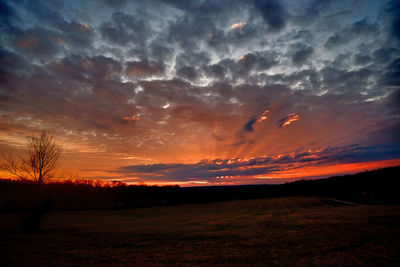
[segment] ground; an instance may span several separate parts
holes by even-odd
[[[16,213],[0,213],[0,265],[60,266],[69,265],[102,266],[134,265],[139,266],[242,266],[246,265],[259,266],[308,266],[312,265],[353,266],[398,266],[400,262],[400,206],[382,206],[352,205],[322,198],[289,197],[271,199],[247,200],[125,210],[99,211],[52,211],[45,216],[41,231],[36,233],[25,233],[20,226],[24,214]]]

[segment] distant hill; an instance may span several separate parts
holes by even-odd
[[[366,204],[400,204],[400,166],[349,175],[316,180],[304,180],[278,185],[252,185],[230,186],[197,187],[183,188],[176,186],[143,186],[119,184],[115,186],[100,187],[92,184],[64,182],[39,185],[34,183],[6,180],[0,180],[0,211],[14,211],[31,209],[39,205],[45,205],[49,209],[62,210],[107,209],[135,208],[144,207],[220,201],[265,198],[293,196],[315,196],[326,197]]]
[[[400,166],[396,166],[370,171],[362,172],[357,174],[341,176],[337,176],[324,179],[304,181],[304,180],[291,183],[286,185],[287,190],[299,194],[330,197],[368,204],[400,204]]]
[[[400,166],[395,166],[351,175],[339,176],[315,180],[302,180],[279,185],[247,185],[235,186],[213,187],[201,187],[185,188],[184,191],[194,199],[199,201],[207,199],[214,200],[245,199],[275,197],[294,196],[302,195],[305,196],[317,196],[335,198],[355,202],[367,204],[400,204]]]

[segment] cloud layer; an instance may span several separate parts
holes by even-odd
[[[205,160],[192,164],[153,164],[124,166],[113,172],[136,176],[164,181],[169,181],[173,180],[182,182],[199,181],[205,181],[216,184],[244,178],[257,179],[264,181],[283,171],[294,171],[308,167],[358,162],[374,160],[391,159],[393,155],[398,155],[400,149],[400,145],[381,145],[365,147],[352,145],[352,146],[333,148],[328,148],[324,150],[308,151],[287,154],[283,154],[273,157],[264,156],[255,158],[245,159],[240,158]],[[299,178],[304,176],[298,174]]]

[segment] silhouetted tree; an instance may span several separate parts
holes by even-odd
[[[55,171],[60,154],[62,150],[60,145],[56,143],[53,136],[49,132],[44,130],[38,137],[33,135],[26,138],[28,142],[25,157],[20,156],[16,159],[10,156],[4,158],[4,162],[0,166],[1,169],[17,177],[22,180],[33,180],[40,184],[49,178],[53,176]]]

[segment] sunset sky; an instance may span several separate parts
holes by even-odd
[[[63,147],[58,176],[93,178],[131,183],[145,182],[149,184],[210,185],[273,183],[350,173],[400,164],[400,1],[352,0],[207,0],[146,0],[136,1],[98,0],[76,1],[46,0],[24,1],[0,0],[0,154],[20,155],[26,144],[26,136],[49,130]]]

